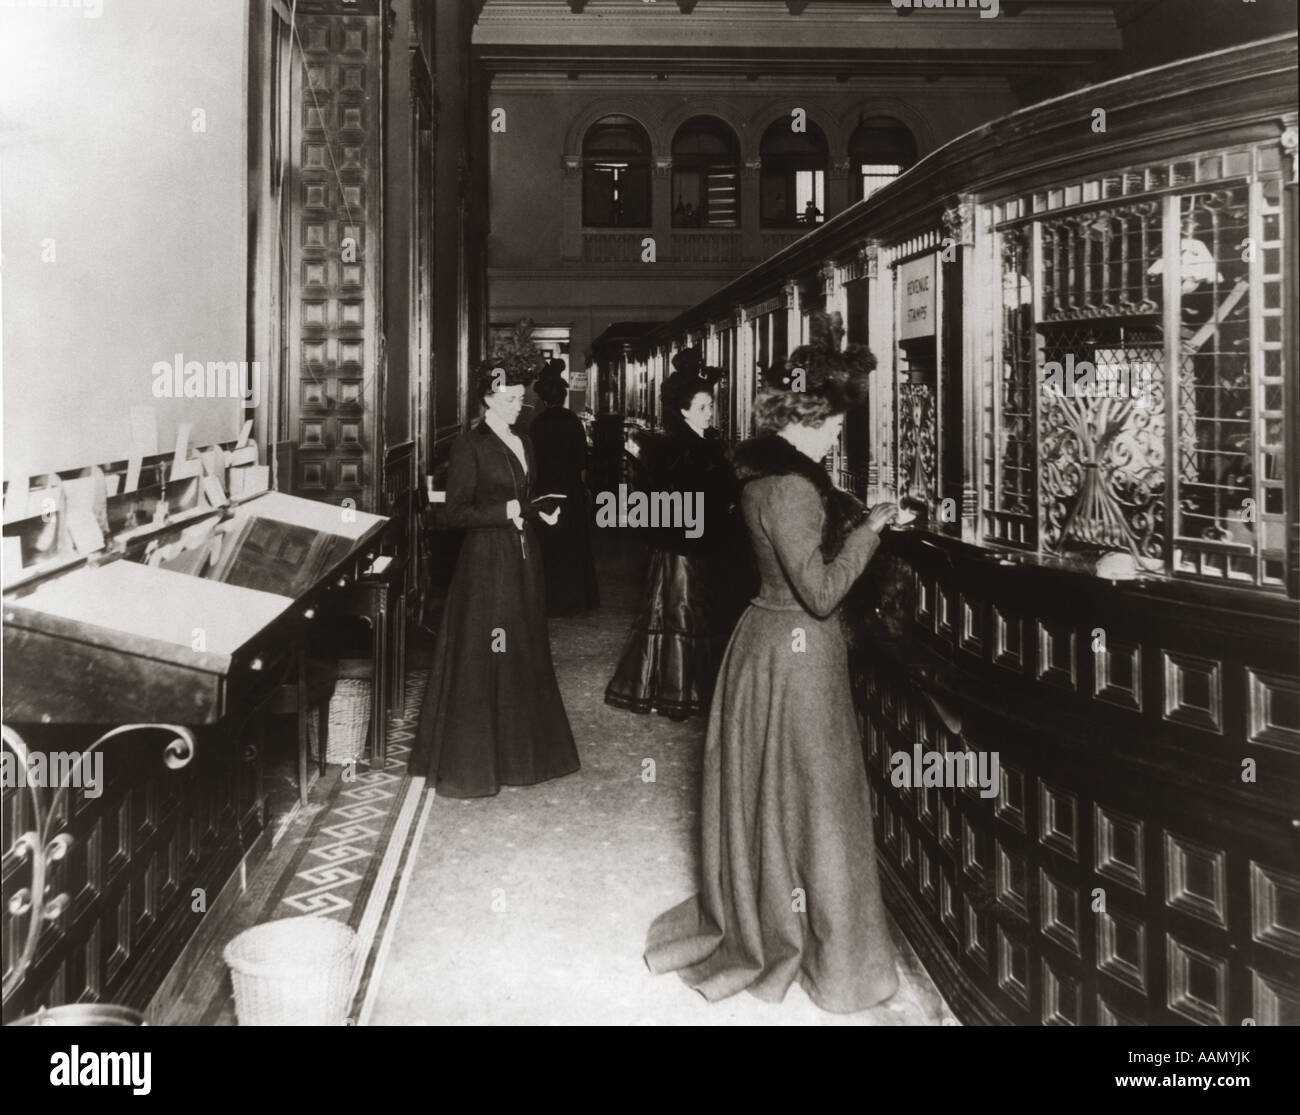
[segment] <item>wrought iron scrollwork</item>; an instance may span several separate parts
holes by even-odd
[[[929,504],[937,498],[937,450],[936,419],[932,387],[926,384],[904,384],[899,389],[899,430],[901,474],[908,495]]]
[[[1165,384],[1163,353],[1155,338],[1132,337],[1101,342],[1091,333],[1064,332],[1053,338],[1045,353],[1059,360],[1070,354],[1103,367],[1121,365],[1146,371],[1142,392],[1088,397],[1042,391],[1040,423],[1044,538],[1050,549],[1092,548],[1128,551],[1141,560],[1154,561],[1164,557],[1163,532],[1166,499]]]
[[[18,958],[2,987],[5,1001],[20,986],[35,955],[44,922],[59,919],[71,900],[66,893],[46,897],[50,865],[65,858],[73,846],[74,838],[67,831],[51,832],[63,814],[63,805],[71,788],[82,784],[84,765],[93,753],[109,740],[126,734],[143,731],[166,732],[171,737],[163,748],[162,761],[170,770],[179,770],[191,762],[198,749],[192,730],[186,727],[172,724],[130,724],[119,726],[102,735],[80,751],[62,783],[47,795],[48,787],[33,785],[33,779],[24,777],[23,783],[31,799],[33,827],[16,836],[10,852],[20,862],[31,861],[31,887],[18,889],[9,899],[8,912],[16,916],[27,915],[27,930]],[[29,746],[10,726],[0,725],[0,737],[25,774],[31,770]]]

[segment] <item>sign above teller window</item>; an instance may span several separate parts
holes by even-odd
[[[934,336],[936,331],[935,268],[935,256],[928,256],[899,264],[896,269],[899,301],[898,340],[908,340]]]

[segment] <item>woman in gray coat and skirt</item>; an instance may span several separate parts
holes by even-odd
[[[712,1002],[745,989],[761,999],[780,1002],[796,979],[818,1006],[835,1013],[861,1011],[894,995],[899,981],[878,880],[867,777],[850,685],[846,639],[837,613],[838,605],[873,556],[882,530],[898,513],[892,504],[866,510],[832,485],[820,462],[833,447],[848,408],[865,401],[867,374],[875,361],[864,348],[841,353],[832,336],[792,353],[788,368],[803,367],[806,391],[768,390],[755,405],[760,436],[740,447],[736,459],[745,523],[754,547],[762,585],[730,640],[718,677],[704,754],[700,893],[656,918],[648,934],[645,959],[653,973],[673,971]]]

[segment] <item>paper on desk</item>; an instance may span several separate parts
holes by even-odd
[[[202,463],[200,459],[195,458],[187,460],[173,460],[171,471],[169,477],[169,482],[195,478],[200,476],[202,471]]]
[[[3,537],[3,554],[0,562],[3,566],[3,578],[6,582],[19,573],[23,566],[21,540],[18,536]]]
[[[253,423],[253,419],[247,419],[244,423],[240,431],[235,447],[239,448],[245,445],[248,441],[252,429]]]
[[[68,527],[74,546],[79,553],[88,554],[96,552],[104,547],[104,536],[93,512],[88,509],[69,510],[68,519]]]
[[[182,532],[180,538],[183,548],[187,550],[206,543],[212,534],[217,522],[216,518],[210,518],[202,522],[186,528]]]
[[[5,497],[3,518],[3,522],[11,522],[26,517],[27,513],[29,484],[30,480],[26,464],[20,463],[12,474]]]
[[[207,475],[202,478],[202,490],[205,498],[211,507],[221,507],[225,505],[227,500],[225,491],[217,477],[213,475]]]
[[[197,454],[202,463],[203,471],[205,475],[219,476],[224,469],[224,452],[217,446],[210,446],[199,450]]]
[[[92,510],[94,501],[94,480],[90,477],[76,477],[62,481],[67,500],[69,511]]]
[[[254,444],[249,444],[237,448],[229,452],[226,457],[226,465],[231,468],[254,465],[258,464],[258,447]]]
[[[63,489],[66,496],[69,516],[86,512],[90,513],[102,533],[108,529],[107,510],[107,487],[106,478],[101,468],[94,466],[89,476],[73,478],[63,481]]]
[[[172,469],[174,475],[178,464],[186,461],[188,457],[190,436],[192,429],[192,423],[181,423],[178,427],[174,449]]]
[[[124,493],[134,492],[138,489],[142,463],[142,458],[139,451],[133,448],[128,459],[128,465],[123,488]]]
[[[63,481],[62,487],[66,502],[68,526],[73,544],[79,552],[88,553],[102,548],[104,541],[103,537],[108,528],[106,487],[102,470],[96,466],[92,468],[90,476],[73,478]]]
[[[26,517],[41,516],[49,523],[65,506],[62,482],[56,478],[52,485],[28,491]]]
[[[199,455],[202,462],[204,475],[202,486],[204,494],[210,504],[215,507],[222,506],[228,501],[222,477],[224,461],[223,452],[217,447],[210,447],[200,451]]]
[[[249,495],[269,491],[269,465],[256,465],[242,469],[245,473],[244,495]]]
[[[106,475],[100,466],[92,466],[91,470],[93,511],[101,531],[106,533],[108,529],[107,506],[107,501],[109,493]]]

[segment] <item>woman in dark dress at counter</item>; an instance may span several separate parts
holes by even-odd
[[[676,720],[707,712],[717,668],[736,611],[728,612],[722,568],[735,533],[737,486],[723,440],[710,425],[713,415],[713,388],[720,370],[701,367],[698,350],[687,349],[674,356],[675,371],[663,382],[662,393],[665,433],[642,438],[638,447],[639,488],[646,493],[688,493],[702,510],[696,530],[662,526],[647,536],[652,550],[642,604],[604,698],[607,704],[638,713],[656,712]]]
[[[564,494],[564,513],[555,526],[540,532],[546,588],[547,611],[549,616],[570,616],[600,606],[592,547],[590,515],[585,477],[588,455],[586,435],[581,419],[565,406],[569,384],[562,374],[563,361],[551,360],[533,388],[546,407],[534,417],[529,430],[538,466],[536,489],[540,494]]]
[[[891,997],[898,987],[895,955],[879,890],[866,769],[850,689],[847,647],[838,612],[840,602],[871,559],[883,529],[898,513],[894,505],[878,505],[868,514],[848,494],[836,491],[821,463],[838,436],[846,410],[864,401],[872,356],[862,348],[842,353],[826,342],[794,351],[787,366],[806,370],[806,391],[767,390],[755,404],[759,437],[741,446],[736,455],[745,524],[753,542],[763,587],[736,627],[722,664],[709,723],[703,770],[700,893],[661,915],[649,929],[644,960],[654,973],[673,971],[711,1002],[747,990],[762,1000],[780,1002],[796,979],[817,1006],[832,1012],[858,1012]]]
[[[579,759],[554,672],[546,614],[538,531],[552,529],[564,511],[533,508],[538,470],[529,438],[512,432],[530,376],[525,370],[481,367],[474,390],[486,410],[484,421],[456,441],[451,450],[447,492],[439,526],[466,530],[449,591],[421,716],[421,747],[428,750],[428,777],[439,795],[460,798],[491,796],[503,785],[525,786],[578,771]]]

